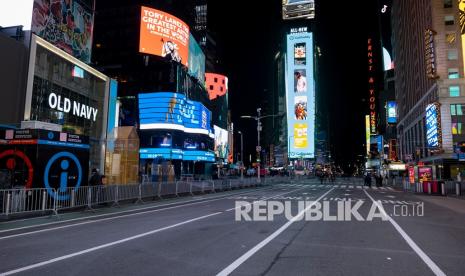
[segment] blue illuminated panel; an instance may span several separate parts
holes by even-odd
[[[288,131],[288,154],[289,158],[314,158],[315,154],[315,89],[313,49],[313,33],[309,32],[296,32],[287,35],[286,82],[287,119]]]
[[[157,158],[173,160],[196,161],[215,162],[215,156],[213,152],[193,150],[186,150],[184,151],[180,149],[160,148],[143,148],[139,150],[140,154],[140,158],[143,159],[157,159]]]
[[[201,103],[187,99],[183,94],[168,92],[158,92],[156,93],[147,93],[139,94],[139,106],[140,128],[143,129],[175,129],[184,131],[188,133],[210,134],[211,132],[210,122],[211,118],[211,112],[204,106]]]

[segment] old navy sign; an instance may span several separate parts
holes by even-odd
[[[95,122],[98,114],[98,109],[81,103],[75,101],[71,101],[69,98],[63,97],[54,93],[50,93],[48,100],[49,107],[66,113],[70,113],[75,116],[91,120]]]

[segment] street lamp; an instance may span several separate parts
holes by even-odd
[[[243,178],[243,171],[244,167],[243,158],[243,133],[241,131],[237,131],[239,132],[237,133],[241,135],[241,160],[240,158],[241,162],[241,169],[240,167],[241,173],[241,181]]]
[[[248,116],[250,115],[241,116],[241,118],[255,119],[257,122],[257,148],[256,148],[259,161],[258,164],[258,171],[257,175],[259,182],[260,180],[260,167],[261,161],[260,154],[261,150],[260,141],[260,133],[262,129],[261,121],[260,120],[267,117],[271,117],[280,116],[284,114],[277,114],[261,116],[261,108],[257,108],[257,116]]]

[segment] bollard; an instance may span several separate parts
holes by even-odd
[[[46,204],[47,192],[45,191],[43,191],[42,204],[42,210],[45,210],[46,206]]]
[[[192,182],[189,182],[190,186],[189,188],[190,190],[190,194],[193,195],[192,186]]]
[[[456,182],[456,195],[459,196],[461,195],[461,184],[460,182]]]
[[[431,182],[428,182],[427,184],[428,194],[431,194]]]
[[[178,197],[178,181],[176,181],[175,184],[175,196]]]
[[[445,183],[443,181],[441,184],[441,193],[443,196],[447,196],[446,195]]]
[[[6,209],[5,213],[7,217],[9,215],[11,200],[11,193],[8,193],[7,196]]]
[[[75,189],[72,189],[71,198],[71,203],[70,207],[74,207],[75,205]]]
[[[88,187],[87,203],[88,203],[87,206],[90,210],[92,205],[92,204],[91,200],[92,202],[92,191],[91,187]]]

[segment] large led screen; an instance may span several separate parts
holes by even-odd
[[[189,26],[181,20],[176,17],[162,11],[142,6],[141,9],[140,34],[139,52],[160,56],[170,61],[176,61],[188,66],[189,48]]]
[[[211,134],[210,119],[211,121],[211,112],[201,103],[187,99],[185,95],[171,92],[157,92],[155,93],[143,93],[139,94],[139,109],[140,129],[173,129],[185,131],[186,133]]]
[[[228,157],[229,151],[229,147],[228,138],[229,134],[227,130],[221,128],[215,125],[214,126],[214,132],[215,152],[216,156],[220,158],[225,159]]]
[[[314,0],[282,0],[282,15],[284,20],[297,19],[302,18],[313,19],[315,16],[315,5]]]
[[[41,0],[34,0],[31,31],[68,53],[84,62],[89,63],[91,58],[93,28],[94,14],[93,16],[94,0],[57,1]]]
[[[200,46],[192,35],[193,34],[190,34],[189,43],[189,53],[188,68],[189,74],[197,79],[200,83],[204,84],[205,82],[205,55],[202,50]]]
[[[389,124],[393,124],[397,123],[397,103],[394,101],[388,101],[387,104],[387,121]]]
[[[435,103],[431,104],[429,104],[426,108],[426,127],[427,143],[428,147],[432,148],[436,148],[441,146],[441,142],[442,136],[441,132],[440,117],[439,105]]]
[[[287,51],[286,74],[287,91],[286,95],[287,103],[288,141],[289,158],[313,158],[315,149],[314,145],[315,121],[315,89],[314,78],[313,55],[313,38],[312,33],[306,32],[292,33],[287,35]]]

